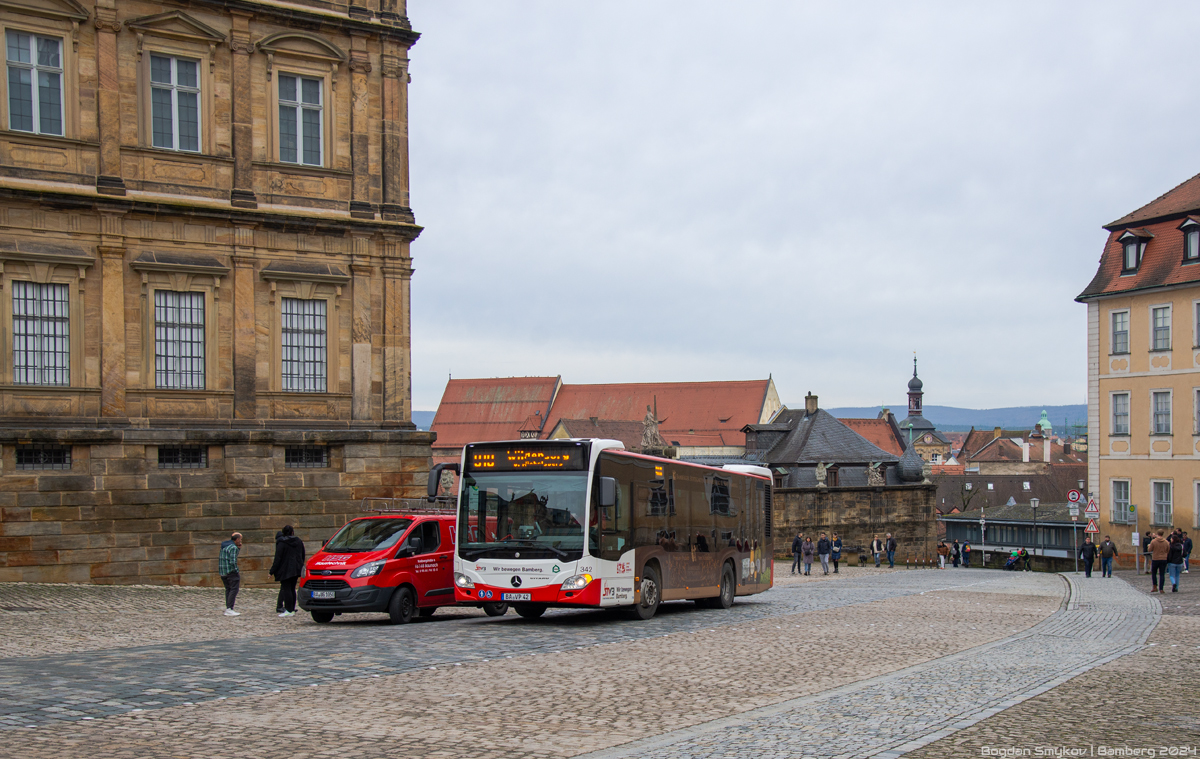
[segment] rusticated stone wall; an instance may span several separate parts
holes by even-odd
[[[878,487],[781,488],[773,490],[773,525],[775,552],[781,557],[789,554],[792,540],[798,532],[816,538],[820,532],[837,533],[841,536],[847,554],[868,550],[873,537],[892,533],[898,541],[898,561],[908,553],[914,556],[935,551],[937,539],[937,516],[934,508],[936,487],[932,484]]]
[[[341,525],[358,514],[363,497],[423,497],[433,433],[405,430],[300,431],[296,430],[75,430],[0,433],[0,581],[210,585],[220,585],[217,569],[218,545],[236,530],[245,536],[240,562],[244,585],[268,584],[276,532],[286,523],[293,524],[311,553]],[[31,441],[71,445],[72,462],[69,470],[16,470],[15,444]],[[209,463],[204,469],[159,469],[158,445],[205,445]],[[289,468],[283,459],[286,446],[328,445],[328,468]]]

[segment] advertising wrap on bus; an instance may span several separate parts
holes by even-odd
[[[509,604],[525,617],[539,617],[548,607],[627,607],[634,616],[645,619],[653,615],[662,601],[692,600],[701,605],[728,608],[735,598],[771,588],[770,472],[759,467],[716,468],[625,452],[620,442],[608,440],[524,441],[477,443],[464,447],[458,503],[458,543],[455,555],[455,591],[458,604]],[[434,495],[441,468],[431,472],[430,491]]]

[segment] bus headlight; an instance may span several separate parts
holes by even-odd
[[[454,580],[456,587],[464,589],[474,589],[474,584],[472,580],[464,574],[459,572],[454,572]]]
[[[355,569],[351,574],[351,578],[357,578],[370,577],[379,573],[384,566],[386,562],[385,560],[378,560],[363,565]]]
[[[585,588],[592,582],[593,578],[590,574],[585,573],[569,577],[562,582],[562,590],[580,590]]]

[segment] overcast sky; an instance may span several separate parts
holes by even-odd
[[[561,374],[568,383],[774,379],[784,403],[799,404],[810,389],[826,407],[902,403],[915,350],[929,403],[977,408],[1086,402],[1086,307],[1072,301],[1093,276],[1109,223],[1200,171],[1200,100],[1195,85],[1200,3],[904,3],[674,0],[589,2],[480,0],[409,0],[409,16],[422,37],[411,53],[412,207],[425,230],[413,246],[413,408],[436,409],[449,374],[459,378]]]

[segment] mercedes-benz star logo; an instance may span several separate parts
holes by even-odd
[[[513,576],[510,581],[513,587],[520,587],[522,584],[522,579],[518,576]]]

